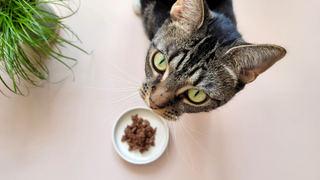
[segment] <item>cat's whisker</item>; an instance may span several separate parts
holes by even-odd
[[[169,156],[168,149],[169,145],[168,143],[168,147],[166,149],[166,153],[169,163],[172,164],[170,159]],[[170,141],[169,142],[170,144]]]
[[[103,88],[95,87],[82,87],[85,88],[93,89],[104,90],[119,90],[132,89],[136,89],[140,87],[141,86],[131,86],[129,87],[109,87],[105,88],[101,87]]]
[[[165,128],[162,128],[160,138],[159,142],[160,141],[161,141],[165,131]]]
[[[105,104],[109,104],[119,102],[128,98],[133,97],[131,96],[135,96],[139,97],[139,92],[136,92],[130,95],[115,101],[101,102],[101,103]]]
[[[134,82],[130,81],[122,78],[118,76],[111,74],[109,74],[109,75],[119,79],[120,80],[124,81],[125,82],[137,85],[141,84],[138,82],[140,81]]]
[[[185,127],[183,123],[182,125],[191,138],[199,145],[199,148],[200,146],[202,150],[206,152],[209,156],[213,156],[205,150],[199,143],[197,140],[196,142],[196,140],[189,132]],[[178,116],[178,118],[180,122],[180,118]]]
[[[142,98],[138,97],[132,97],[130,98],[124,102],[121,106],[114,111],[103,121],[101,125],[102,125],[115,113],[120,109],[126,105],[128,105]]]
[[[173,124],[172,126],[172,121],[168,120],[167,122],[169,123],[169,129],[172,135],[174,135]],[[174,140],[174,136],[170,136],[170,141],[174,144],[175,143]],[[174,145],[173,148],[175,147]]]
[[[174,131],[175,141],[176,141],[175,145],[180,156],[184,162],[190,169],[194,171],[195,170],[191,167],[190,166],[185,160],[182,155],[180,151],[177,139],[176,130],[176,125],[175,127],[176,122],[175,120],[173,126],[174,124]]]
[[[127,97],[128,99],[128,96],[135,94],[137,93],[135,92],[128,95],[129,94],[127,94],[122,96],[109,99],[111,101],[115,101],[120,99],[125,98]],[[106,103],[103,101],[98,101],[98,102],[102,103]],[[108,100],[107,102],[109,102]],[[138,95],[137,96],[138,98]]]
[[[99,90],[109,92],[122,92],[129,91],[138,90],[138,88],[136,87],[120,88],[101,88],[89,87],[85,87],[83,88],[88,89]]]
[[[210,136],[199,132],[195,130],[189,126],[184,122],[183,121],[181,118],[180,120],[184,125],[185,126],[189,128],[191,130],[199,134],[210,138],[215,138],[212,136]]]
[[[160,137],[159,144],[163,139],[163,135],[164,135],[166,131],[165,128],[166,130],[165,126],[164,128],[162,128]],[[158,129],[157,130],[158,132]]]
[[[194,166],[192,157],[187,144],[183,131],[181,127],[180,121],[174,121],[179,123],[178,124],[182,133],[183,138],[185,143],[188,154],[189,154],[190,160],[192,164],[192,168],[194,169]]]
[[[165,131],[165,127],[163,129],[162,127],[159,143],[162,139],[163,135]],[[157,128],[157,133],[159,131]],[[162,119],[162,118],[161,117],[161,119]]]
[[[168,145],[166,149],[166,153],[168,158],[169,163],[170,162],[169,153],[168,153],[170,146],[170,145],[172,142],[172,138],[170,130],[171,130],[171,123],[168,122],[170,121],[166,121],[167,124],[169,129],[169,140]]]
[[[133,80],[137,82],[140,82],[140,80],[137,80],[139,79],[133,77],[133,76],[126,72],[122,69],[109,60],[106,60],[113,65],[113,66],[119,70],[121,71],[119,72],[121,72]]]
[[[168,145],[166,149],[166,154],[169,162],[171,165],[171,159],[170,161],[168,150],[169,152],[169,145],[171,142],[170,137],[169,140]]]
[[[146,164],[144,164],[140,171],[142,171],[144,168]]]
[[[172,124],[173,121],[168,120],[168,123],[170,123],[170,127],[169,127],[172,132],[172,134],[174,134],[173,125],[172,126],[173,122]],[[171,142],[175,143],[174,142],[174,136],[169,137],[171,138]],[[174,147],[175,146],[171,147],[174,148]]]
[[[139,85],[139,83],[132,82],[125,80],[121,79],[109,78],[98,78],[96,79],[109,80],[120,82],[124,82],[136,85]]]

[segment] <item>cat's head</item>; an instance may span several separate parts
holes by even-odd
[[[275,45],[256,45],[247,43],[242,40],[241,35],[237,32],[236,25],[229,19],[222,15],[211,12],[204,0],[178,0],[171,8],[170,16],[155,34],[148,52],[145,65],[146,78],[142,84],[140,91],[141,96],[146,103],[153,111],[166,119],[175,120],[184,113],[208,112],[226,103],[247,84],[255,80],[259,74],[261,74],[284,56],[286,52],[283,48]]]

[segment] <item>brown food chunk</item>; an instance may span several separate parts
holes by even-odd
[[[121,141],[123,142],[127,142],[129,145],[129,151],[137,149],[142,153],[148,150],[150,146],[154,146],[154,141],[155,137],[156,129],[151,127],[149,121],[138,117],[138,114],[131,116],[132,121],[133,121],[131,125],[127,125],[127,126],[124,131],[125,134],[122,137]]]

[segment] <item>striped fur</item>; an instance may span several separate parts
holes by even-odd
[[[155,112],[167,119],[174,119],[184,113],[189,113],[208,112],[226,103],[238,92],[243,89],[248,80],[253,80],[260,74],[254,69],[261,69],[265,70],[284,56],[285,50],[279,46],[271,45],[253,46],[243,40],[236,26],[236,19],[234,15],[231,0],[212,0],[207,2],[202,0],[140,0],[142,19],[146,34],[150,40],[151,44],[147,54],[145,66],[146,78],[143,83],[144,84],[141,90],[142,97],[150,107],[149,101],[161,108],[154,109]],[[208,97],[204,103],[200,104],[195,104],[189,101],[185,92],[191,88],[196,88],[205,92]],[[153,69],[153,57],[155,53],[160,51],[166,58],[167,62],[167,68],[164,74],[159,73]],[[253,64],[246,61],[247,57],[250,59],[260,59]],[[198,17],[197,18],[198,7],[203,7]],[[195,18],[187,22],[185,18],[191,18],[190,13]],[[178,4],[180,7],[173,7],[173,3]],[[196,10],[192,10],[192,6],[196,6]],[[185,14],[189,14],[187,17],[181,17]],[[184,8],[184,3],[189,6]],[[189,13],[184,11],[194,11]],[[180,22],[179,18],[184,18]],[[188,27],[184,27],[187,23]],[[194,25],[188,23],[195,23]]]

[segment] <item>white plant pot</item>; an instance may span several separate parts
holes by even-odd
[[[44,38],[40,36],[40,37],[35,34],[29,30],[27,30],[27,33],[31,36],[37,39],[41,39],[40,38],[43,40],[40,41],[43,45],[52,47],[53,44],[51,43],[53,39],[56,36],[52,36],[55,34],[59,34],[60,29],[58,25],[52,22],[43,23],[45,22],[41,23],[44,26],[51,27],[52,29],[52,34],[50,37],[46,37],[46,39],[43,39]],[[35,66],[39,66],[37,62],[43,62],[46,58],[47,57],[46,54],[39,54],[32,50],[28,44],[20,43],[26,54],[29,59],[32,60]],[[50,5],[46,4],[39,4],[38,7],[47,12],[49,12],[52,14],[56,15],[56,13],[52,7]],[[34,15],[34,19],[35,17],[37,19],[41,17]]]
[[[54,33],[57,34],[58,34],[60,29],[56,23],[50,22],[43,23],[45,22],[43,22],[39,24],[42,24],[40,25],[46,26],[50,28],[52,28],[52,36]],[[50,5],[46,4],[39,4],[38,7],[39,8],[54,15],[57,15],[53,8]],[[37,39],[42,38],[44,38],[40,36],[40,37],[35,34],[32,32],[31,31],[27,31],[29,35]],[[42,40],[44,44],[47,41],[45,40],[50,41],[50,40],[52,37],[53,36],[49,37],[45,37],[47,38],[46,40],[44,39]],[[44,16],[40,17],[38,15],[34,15],[35,20],[36,19],[39,19],[43,17]],[[52,17],[54,17],[53,15]]]

